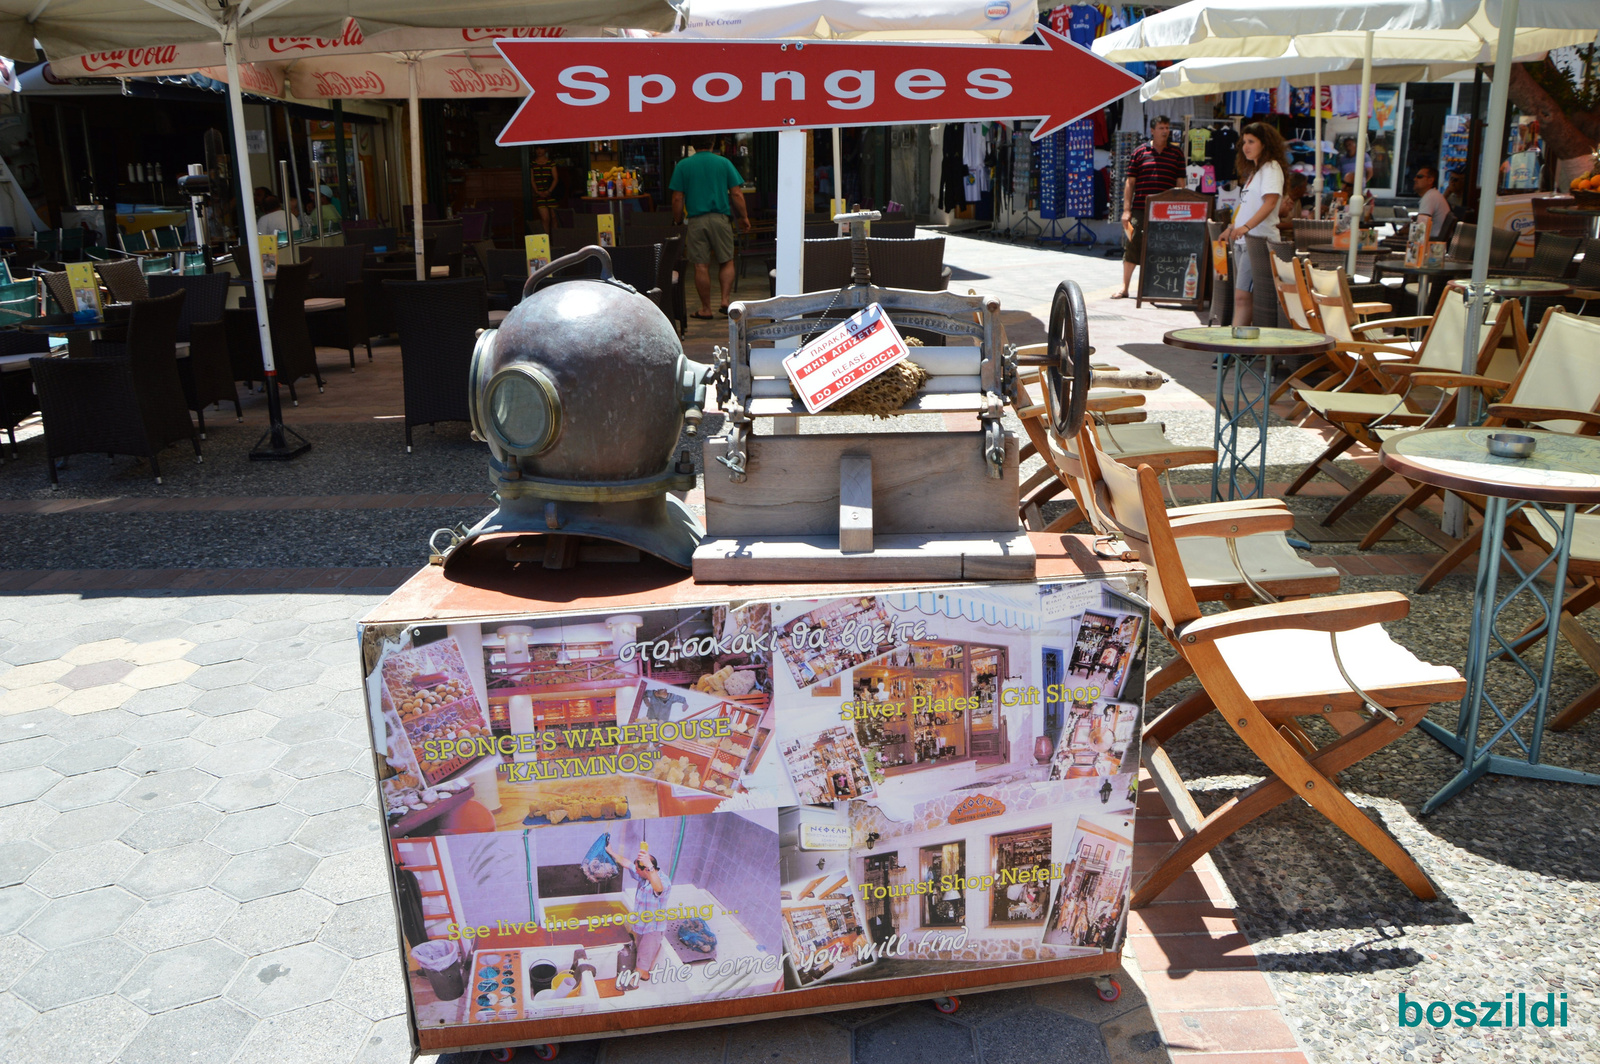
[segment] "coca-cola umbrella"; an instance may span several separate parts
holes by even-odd
[[[433,33],[502,22],[508,6],[504,0],[301,0],[0,0],[0,55],[28,56],[37,44],[47,60],[60,62],[94,53],[135,52],[152,47],[177,49],[191,43],[219,46],[228,86],[228,101],[233,122],[235,159],[248,159],[242,98],[241,41],[284,40],[342,41],[353,19],[364,36],[387,31]],[[675,14],[665,0],[520,0],[514,9],[527,21],[554,25],[619,26],[661,30],[670,26]],[[267,384],[269,431],[250,456],[262,459],[290,459],[310,448],[301,437],[292,443],[282,420],[262,270],[251,270],[259,338]],[[251,198],[248,166],[234,167],[243,203]],[[421,162],[416,106],[412,108],[412,167]],[[243,235],[249,248],[256,246],[256,219],[247,210]],[[421,210],[414,211],[420,270]],[[428,45],[421,44],[410,56],[419,61]],[[218,65],[214,62],[195,62],[191,69]],[[411,99],[417,98],[413,68]],[[107,69],[97,73],[114,76],[120,72]]]

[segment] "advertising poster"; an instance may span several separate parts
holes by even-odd
[[[73,299],[73,306],[62,309],[68,312],[92,319],[99,319],[102,315],[100,290],[92,262],[66,263],[66,272]]]
[[[364,629],[366,684],[412,1013],[418,1027],[468,1027],[781,993],[813,986],[1116,953],[1125,933],[1148,620],[1142,602],[1116,581],[981,586],[810,599],[723,602],[626,612],[549,615]]]

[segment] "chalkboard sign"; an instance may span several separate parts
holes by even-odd
[[[1146,202],[1144,246],[1136,305],[1149,301],[1165,306],[1196,308],[1205,304],[1211,253],[1207,225],[1213,197],[1176,190],[1150,197]],[[1194,264],[1193,286],[1186,295],[1191,260]]]

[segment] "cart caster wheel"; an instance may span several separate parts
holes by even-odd
[[[960,1001],[958,997],[952,996],[939,998],[934,1000],[934,1006],[938,1012],[949,1015],[957,1012],[960,1006]]]
[[[504,1064],[513,1060],[515,1054],[515,1050],[511,1048],[501,1048],[488,1051],[491,1060]]]
[[[536,1059],[543,1060],[552,1060],[556,1058],[559,1052],[559,1044],[552,1043],[550,1044],[537,1044],[532,1047],[533,1054]]]
[[[1102,982],[1098,981],[1096,988],[1099,998],[1103,1001],[1109,1003],[1117,1001],[1121,995],[1122,989],[1119,982],[1114,979],[1107,979]]]

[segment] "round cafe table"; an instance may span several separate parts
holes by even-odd
[[[1482,535],[1464,674],[1468,684],[1453,731],[1426,719],[1418,727],[1464,759],[1461,771],[1421,807],[1427,814],[1487,773],[1597,785],[1600,775],[1542,763],[1541,751],[1576,509],[1600,503],[1600,438],[1542,431],[1443,427],[1390,436],[1379,451],[1383,465],[1409,480],[1484,499]],[[1544,560],[1527,572],[1505,545],[1506,519],[1519,512],[1524,520],[1554,533],[1556,544]],[[1517,666],[1533,688],[1520,706],[1503,705],[1485,690],[1486,665],[1500,656]],[[1529,594],[1544,620],[1524,634],[1503,635],[1499,618],[1510,602]],[[1523,459],[1505,458],[1488,453],[1487,436],[1501,430],[1532,436],[1537,442],[1535,454]],[[1529,648],[1542,638],[1542,661],[1526,661],[1515,647]],[[1498,585],[1503,562],[1517,581],[1502,598]],[[1493,715],[1487,736],[1482,733],[1485,705]],[[1540,578],[1547,573],[1554,579],[1547,592]],[[1527,737],[1516,730],[1525,718],[1529,723]],[[1509,750],[1504,754],[1493,752],[1498,745]]]
[[[1162,338],[1165,344],[1183,349],[1217,353],[1214,429],[1214,445],[1219,457],[1213,469],[1211,499],[1221,501],[1224,483],[1228,499],[1263,497],[1265,490],[1266,448],[1271,390],[1271,360],[1274,355],[1317,355],[1332,349],[1336,343],[1330,336],[1303,330],[1262,327],[1256,339],[1234,338],[1231,327],[1193,327],[1170,331]],[[1231,394],[1226,384],[1229,365],[1233,368]],[[1241,475],[1249,482],[1241,486]]]
[[[1464,275],[1470,275],[1472,268],[1471,263],[1455,263],[1447,262],[1434,265],[1407,265],[1402,262],[1398,263],[1385,262],[1381,267],[1382,271],[1392,270],[1405,276],[1414,277],[1417,285],[1417,315],[1426,315],[1428,311],[1431,284],[1432,278],[1458,278]]]
[[[1600,206],[1580,206],[1575,204],[1567,206],[1555,206],[1548,209],[1553,213],[1571,216],[1585,217],[1589,220],[1590,234],[1593,238],[1600,239]]]
[[[1492,276],[1485,279],[1486,290],[1498,297],[1522,300],[1523,318],[1531,332],[1533,324],[1530,320],[1532,299],[1536,296],[1550,298],[1568,295],[1574,290],[1571,285],[1559,280],[1540,278],[1505,276]],[[1466,289],[1470,286],[1464,280],[1451,281],[1451,287]]]

